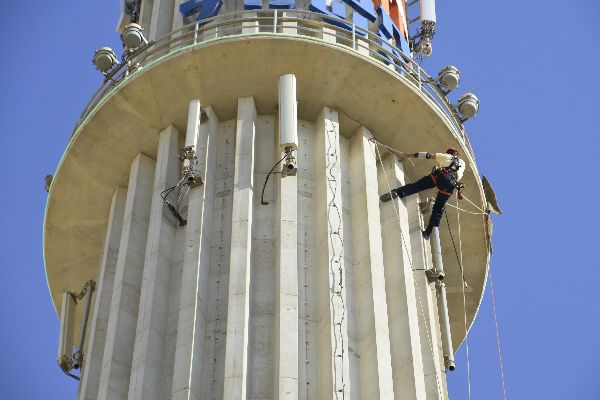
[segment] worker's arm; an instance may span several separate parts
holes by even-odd
[[[402,153],[405,158],[409,158],[428,159],[433,159],[437,158],[435,153],[423,152],[418,152],[416,153]]]

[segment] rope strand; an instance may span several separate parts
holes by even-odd
[[[492,273],[490,268],[488,266],[488,271],[490,278],[490,285],[492,297],[492,303],[493,315],[495,324],[497,341],[497,347],[499,358],[499,363],[501,374],[501,382],[503,393],[504,400],[507,400],[506,392],[504,375],[500,339],[499,325],[498,323],[495,302],[495,295],[493,285]]]

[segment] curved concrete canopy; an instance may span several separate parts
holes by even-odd
[[[103,99],[81,124],[71,139],[55,175],[47,203],[44,231],[44,251],[47,279],[55,308],[59,310],[61,293],[66,290],[77,291],[87,280],[95,278],[104,238],[111,197],[116,185],[126,186],[130,162],[139,151],[154,157],[159,131],[172,123],[181,131],[186,131],[188,101],[197,98],[214,109],[221,121],[235,118],[237,98],[253,95],[259,114],[275,114],[277,110],[277,78],[289,72],[296,75],[300,119],[314,121],[323,105],[339,110],[342,135],[350,135],[361,124],[388,145],[404,151],[443,151],[449,146],[461,148],[468,165],[463,181],[466,185],[465,195],[481,207],[485,202],[480,180],[474,160],[455,135],[449,123],[433,103],[410,82],[374,59],[361,55],[350,49],[310,38],[258,35],[251,37],[229,38],[188,48],[136,71]],[[468,284],[466,308],[469,327],[474,318],[483,294],[489,257],[484,216],[461,213],[463,263]],[[454,348],[464,339],[463,301],[459,265],[444,220],[441,230]],[[430,172],[431,164],[426,162],[408,163],[407,173],[412,180]],[[451,226],[456,227],[456,210],[447,208]],[[476,210],[462,202],[461,207]]]

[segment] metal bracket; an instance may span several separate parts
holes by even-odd
[[[425,273],[427,277],[430,282],[437,281],[441,281],[444,279],[445,275],[444,271],[439,271],[434,268],[429,269],[425,270]]]
[[[88,290],[94,291],[95,289],[95,281],[91,280],[90,280],[85,283],[83,287],[79,293],[71,293],[71,294],[76,302],[83,299],[86,294]]]
[[[444,364],[446,369],[452,371],[456,370],[455,369],[455,364],[453,360],[449,360],[451,359],[447,356],[444,356]]]
[[[282,167],[282,172],[281,170],[282,178],[288,176],[296,176],[297,172],[297,163],[295,158],[291,149],[286,147],[286,153],[288,154]]]
[[[191,188],[201,185],[203,182],[199,168],[197,156],[194,148],[194,144],[189,146],[186,146],[178,156],[179,159],[183,161],[182,174],[187,185]]]

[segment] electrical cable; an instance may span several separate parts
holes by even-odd
[[[335,387],[334,393],[336,400],[338,399],[338,393],[342,393],[342,399],[345,399],[346,393],[346,387],[344,379],[344,367],[345,347],[343,331],[343,326],[346,316],[346,308],[343,293],[344,285],[343,287],[344,271],[343,267],[344,257],[344,243],[341,235],[342,223],[342,216],[336,200],[337,182],[334,169],[340,167],[337,167],[339,161],[338,150],[338,146],[334,143],[339,141],[339,135],[334,125],[331,130],[327,129],[327,122],[331,124],[331,110],[330,113],[329,118],[325,120],[325,130],[328,147],[326,153],[326,161],[327,187],[331,195],[331,199],[328,203],[327,215],[329,232],[328,232],[331,248],[331,256],[329,260],[329,266],[332,284],[330,301],[332,316],[334,346],[333,363],[333,379]],[[342,314],[337,322],[335,302],[336,294],[339,298],[339,300],[342,310]],[[329,217],[332,207],[337,215],[338,226],[334,228]],[[338,376],[338,357],[342,368],[341,379],[341,388],[337,388]],[[336,237],[340,242],[341,251],[339,255],[336,255],[334,241]],[[336,278],[338,278],[338,291],[334,287]],[[337,262],[337,270],[338,277],[336,277],[334,266]],[[341,354],[338,354],[338,348],[341,344]],[[335,140],[332,142],[331,134],[332,132]]]
[[[167,207],[171,213],[178,221],[180,226],[185,226],[188,222],[179,214],[178,208],[179,204],[177,204],[177,208],[166,199],[176,188],[180,186],[185,179],[185,175],[181,180],[177,182],[177,184],[171,187],[166,189],[160,193],[161,199],[162,197],[163,202]]]
[[[266,177],[262,188],[261,197],[261,205],[268,205],[269,203],[264,201],[264,195],[266,187],[267,184],[270,177],[274,172],[277,167],[291,154],[292,150],[290,147],[289,149],[287,149],[283,157],[273,166],[269,172]]]
[[[61,369],[66,375],[78,381],[80,381],[80,377],[69,372]]]

